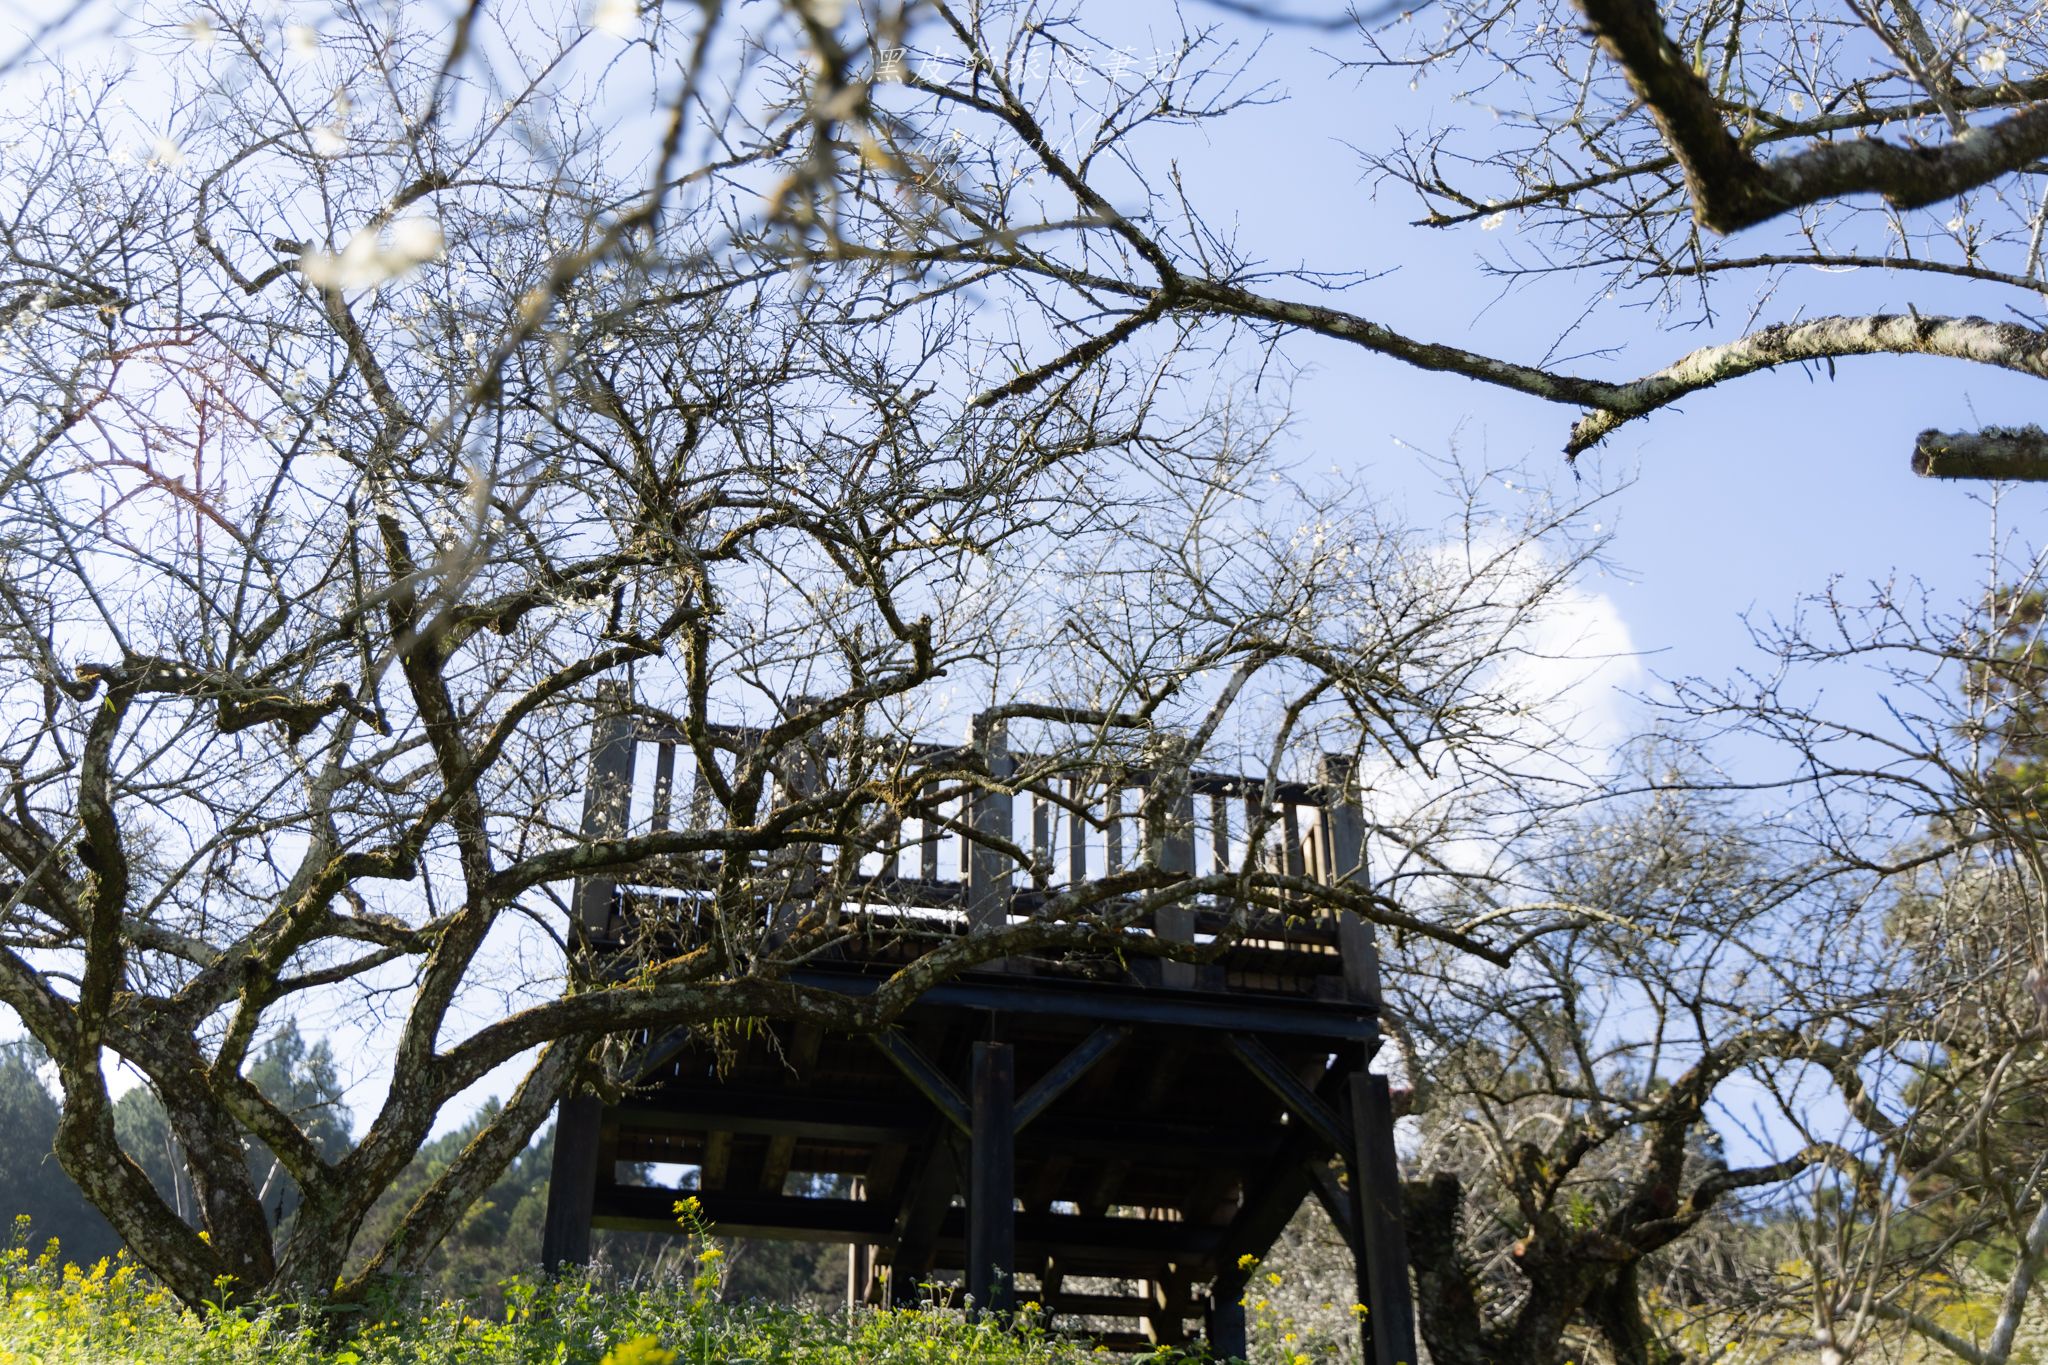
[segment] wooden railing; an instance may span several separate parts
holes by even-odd
[[[1038,912],[1068,891],[1140,865],[1199,879],[1254,871],[1329,885],[1363,878],[1362,823],[1344,761],[1326,757],[1320,783],[1302,783],[1162,763],[1158,752],[1121,758],[1106,746],[1052,755],[1010,751],[1001,726],[976,723],[970,744],[951,746],[862,738],[857,751],[815,732],[762,758],[770,729],[712,725],[692,740],[673,723],[624,710],[598,722],[584,826],[593,837],[732,828],[718,790],[731,790],[743,765],[758,761],[763,782],[755,822],[809,799],[840,825],[833,837],[785,839],[769,852],[751,854],[763,873],[775,872],[786,898],[827,883],[860,914],[917,914],[925,931],[967,932]],[[579,913],[586,935],[616,942],[627,898],[688,900],[709,894],[730,855],[709,852],[668,859],[659,874],[625,888],[595,880],[579,888]],[[1248,921],[1224,891],[1208,891],[1159,910],[1147,928],[1174,941],[1193,941],[1230,917],[1241,931]],[[1250,928],[1338,949],[1350,917],[1303,899]],[[1168,962],[1166,984],[1192,984],[1192,967]],[[707,759],[720,768],[717,782],[703,771]]]

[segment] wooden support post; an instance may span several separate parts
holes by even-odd
[[[973,1112],[968,1203],[968,1291],[982,1309],[1005,1316],[1015,1309],[1014,1120],[1015,1057],[1011,1045],[978,1041],[974,1046],[973,1079]]]
[[[723,1191],[727,1186],[730,1174],[732,1153],[732,1134],[724,1131],[713,1131],[706,1136],[704,1158],[700,1175],[700,1187],[707,1191]]]
[[[596,1096],[578,1095],[564,1099],[558,1107],[549,1189],[542,1239],[542,1267],[548,1271],[587,1264],[590,1260],[592,1216],[599,1173],[599,1146],[602,1103]]]
[[[1117,770],[1112,770],[1108,778],[1103,807],[1105,851],[1105,872],[1112,874],[1122,869],[1123,861],[1123,774]]]
[[[1381,1075],[1358,1071],[1349,1078],[1352,1149],[1346,1153],[1351,1179],[1359,1300],[1368,1310],[1361,1320],[1364,1365],[1414,1365],[1416,1354],[1413,1309],[1408,1279],[1408,1262],[1402,1218],[1398,1167],[1394,1145],[1392,1104],[1387,1078]]]
[[[1086,854],[1087,826],[1085,814],[1088,799],[1086,779],[1080,776],[1069,779],[1067,790],[1068,803],[1067,820],[1067,885],[1077,887],[1086,881]]]
[[[1170,1262],[1162,1272],[1146,1283],[1149,1310],[1143,1315],[1144,1333],[1156,1346],[1171,1347],[1184,1345],[1187,1339],[1183,1316],[1189,1306],[1188,1278],[1184,1268]]]
[[[1239,1259],[1244,1256],[1264,1257],[1310,1192],[1312,1184],[1308,1162],[1327,1158],[1316,1137],[1304,1128],[1287,1134],[1262,1178],[1246,1186],[1241,1207],[1222,1237],[1220,1269],[1211,1290],[1211,1303],[1219,1306],[1237,1304],[1245,1292],[1252,1268]],[[1235,1330],[1243,1332],[1241,1309]],[[1241,1336],[1235,1354],[1244,1354]],[[1219,1347],[1214,1354],[1226,1355]]]
[[[966,852],[967,910],[970,933],[1001,927],[1006,923],[1011,897],[1012,863],[1003,853],[976,838],[969,840]],[[968,802],[967,825],[974,835],[1010,840],[1012,833],[1014,798],[1007,792],[985,789],[975,791]],[[1000,720],[991,722],[978,715],[971,724],[970,743],[983,755],[992,781],[1007,782],[1015,767],[1008,753],[1006,729]]]
[[[667,831],[671,826],[676,748],[676,741],[671,739],[661,741],[658,746],[651,825],[655,831]]]
[[[1045,793],[1047,788],[1039,788],[1031,792],[1032,830],[1031,856],[1032,860],[1032,881],[1034,889],[1044,892],[1051,884],[1052,820],[1052,806]]]
[[[563,1099],[557,1106],[556,1133],[542,1243],[543,1269],[586,1264],[590,1258],[592,1217],[600,1167],[602,1104],[595,1096],[581,1095]],[[581,829],[587,841],[619,837],[625,833],[629,817],[636,744],[634,722],[626,712],[631,696],[624,684],[612,681],[599,684]],[[614,938],[612,919],[615,885],[608,877],[579,880],[573,892],[573,919],[569,929],[573,955],[587,954],[596,942]]]
[[[875,1257],[873,1245],[864,1242],[848,1243],[847,1304],[849,1317],[867,1301],[870,1287],[874,1280]]]
[[[936,1240],[954,1194],[961,1186],[960,1138],[953,1128],[942,1120],[936,1120],[906,1174],[905,1192],[896,1222],[888,1298],[914,1304],[934,1266]]]
[[[780,1195],[789,1174],[797,1142],[794,1134],[779,1134],[769,1137],[758,1187],[762,1194]],[[816,1064],[823,1041],[823,1029],[816,1024],[800,1023],[791,1027],[792,1039],[784,1054],[785,1060],[795,1077],[802,1079],[810,1076]]]
[[[1220,1362],[1245,1359],[1248,1355],[1248,1330],[1242,1291],[1224,1294],[1219,1291],[1213,1294],[1205,1313],[1205,1331],[1210,1359]]]

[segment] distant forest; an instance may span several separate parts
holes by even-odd
[[[0,1045],[0,1217],[28,1220],[25,1237],[37,1251],[56,1238],[64,1259],[89,1264],[121,1250],[121,1240],[62,1168],[52,1150],[62,1110],[39,1074],[47,1058],[25,1038]],[[458,1294],[493,1300],[500,1280],[537,1271],[554,1133],[549,1125],[503,1175],[438,1251],[421,1290],[434,1296]],[[268,1041],[249,1073],[270,1100],[288,1108],[330,1157],[348,1150],[351,1118],[327,1042],[308,1042],[295,1026],[285,1026]],[[824,1306],[844,1297],[844,1251],[838,1246],[736,1241],[725,1243],[731,1266],[727,1295]],[[118,1139],[173,1207],[197,1225],[191,1184],[158,1098],[140,1085],[116,1101]],[[399,1216],[498,1110],[493,1099],[461,1125],[426,1145],[377,1205],[358,1240],[365,1258]],[[681,1249],[674,1240],[650,1234],[597,1234],[597,1256],[606,1272],[630,1279],[687,1271],[673,1261]],[[273,1226],[290,1219],[299,1201],[296,1187],[260,1142],[250,1140],[250,1166]]]

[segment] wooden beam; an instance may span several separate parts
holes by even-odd
[[[912,1142],[923,1130],[927,1112],[913,1100],[902,1103],[848,1101],[836,1096],[813,1096],[799,1089],[786,1092],[743,1091],[708,1088],[685,1096],[633,1101],[611,1111],[627,1131],[745,1134],[839,1142],[852,1145]]]
[[[681,1190],[659,1187],[607,1185],[595,1190],[594,1209],[598,1226],[622,1230],[677,1232],[674,1205],[680,1198],[695,1195],[706,1218],[721,1235],[832,1242],[884,1242],[891,1236],[892,1225],[887,1208],[862,1200]]]
[[[1020,1131],[1041,1114],[1062,1094],[1083,1078],[1099,1062],[1129,1038],[1131,1030],[1126,1026],[1104,1025],[1093,1032],[1018,1098],[1014,1110],[1015,1129]]]
[[[1106,1264],[1106,1258],[1126,1257],[1125,1273],[1128,1278],[1143,1278],[1174,1261],[1196,1261],[1217,1254],[1228,1232],[1225,1228],[1182,1220],[1079,1214],[1025,1212],[1013,1214],[1014,1234],[1019,1252],[1060,1257],[1070,1277],[1080,1277],[1106,1273],[1090,1267]],[[968,1235],[969,1210],[950,1208],[941,1229],[941,1242],[964,1246]]]
[[[972,1119],[968,1103],[955,1084],[899,1031],[891,1029],[868,1035],[871,1041],[938,1110],[941,1114],[963,1133],[972,1133]]]
[[[1330,1219],[1333,1226],[1355,1253],[1357,1246],[1354,1211],[1351,1206],[1351,1193],[1341,1184],[1326,1159],[1317,1159],[1307,1163],[1312,1191]]]
[[[1342,1119],[1293,1074],[1265,1045],[1254,1038],[1233,1035],[1225,1039],[1226,1046],[1258,1080],[1276,1095],[1291,1114],[1317,1136],[1331,1151],[1342,1152],[1348,1149],[1347,1133]]]
[[[652,1073],[673,1061],[691,1041],[696,1031],[694,1026],[682,1026],[657,1035],[650,1035],[649,1042],[628,1062],[628,1071],[635,1081],[644,1081]]]
[[[982,979],[958,979],[938,984],[923,993],[913,1011],[923,1013],[958,1008],[1033,1017],[1062,1016],[1172,1028],[1311,1037],[1334,1043],[1377,1040],[1379,1034],[1373,1013],[1360,1006],[1322,999],[1234,993],[1172,994],[1092,983],[997,977]],[[857,998],[878,990],[880,978],[812,965],[790,971],[782,979],[794,985],[836,991]]]
[[[1151,1311],[1152,1305],[1149,1298],[1129,1296],[1056,1291],[1045,1294],[1045,1301],[1048,1307],[1058,1312],[1089,1316],[1141,1318]]]

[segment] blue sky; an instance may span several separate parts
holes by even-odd
[[[1913,435],[1924,429],[2027,422],[2038,414],[2038,382],[1948,360],[1878,358],[1841,361],[1834,378],[1792,370],[1750,376],[1625,427],[1583,460],[1636,482],[1612,501],[1613,558],[1628,575],[1587,584],[1610,597],[1653,673],[1719,675],[1756,660],[1741,616],[1783,611],[1839,574],[1851,589],[1896,576],[1924,579],[1941,599],[1971,594],[1982,581],[1988,522],[1984,486],[1917,479],[1907,468]],[[1480,263],[1529,244],[1514,216],[1490,233],[1473,224],[1446,230],[1410,226],[1420,212],[1405,187],[1372,194],[1348,145],[1383,145],[1395,129],[1489,120],[1487,110],[1455,100],[1456,78],[1427,78],[1412,92],[1404,74],[1341,72],[1330,56],[1356,50],[1353,38],[1297,31],[1272,33],[1250,70],[1285,89],[1285,103],[1242,111],[1184,139],[1177,155],[1196,204],[1272,265],[1391,272],[1344,295],[1347,307],[1416,336],[1528,361],[1539,360],[1599,286],[1592,278],[1566,278],[1505,294]],[[1319,338],[1294,338],[1285,351],[1308,369],[1295,391],[1294,447],[1304,466],[1363,469],[1375,487],[1419,497],[1428,477],[1402,443],[1442,453],[1455,444],[1493,464],[1525,461],[1532,471],[1566,478],[1560,449],[1575,412],[1454,377],[1423,372]],[[1763,320],[1837,313],[1991,311],[2041,300],[1988,286],[1930,287],[1927,276],[1799,270],[1785,280]],[[1757,282],[1721,276],[1715,326],[1671,331],[1651,310],[1608,304],[1567,350],[1614,345],[1618,353],[1574,361],[1575,372],[1622,380],[1660,367],[1696,347],[1740,336]],[[2021,486],[2008,494],[2001,520],[2024,538],[2038,521],[2048,491]],[[1284,281],[1274,291],[1301,297],[1306,286]]]

